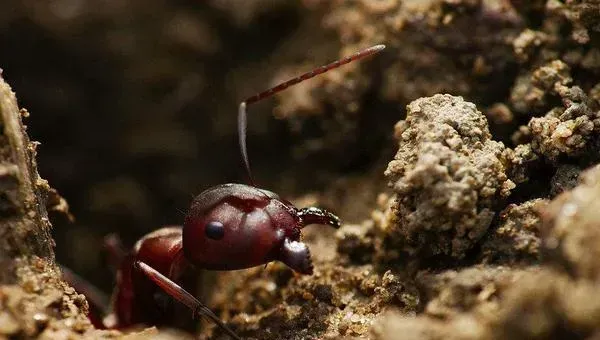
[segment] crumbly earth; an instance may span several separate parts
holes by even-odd
[[[510,190],[516,186],[506,175],[506,166],[509,162],[504,145],[491,139],[485,116],[477,110],[474,104],[466,102],[461,98],[448,95],[436,95],[432,97],[418,99],[409,105],[406,119],[396,125],[395,134],[399,141],[399,150],[385,173],[396,196],[396,200],[393,209],[396,216],[395,226],[388,231],[391,242],[396,243],[408,254],[429,257],[440,255],[448,255],[460,259],[484,236],[494,217],[494,210],[499,202],[510,195]]]
[[[487,235],[481,246],[482,263],[505,263],[509,264],[524,263],[534,264],[540,261],[540,227],[541,223],[540,214],[541,210],[547,205],[548,201],[544,199],[535,199],[519,204],[510,204],[504,210],[499,213],[496,225]]]
[[[164,340],[184,338],[188,335],[167,332],[159,333],[156,329],[152,328],[124,335],[120,331],[100,330],[94,329],[86,315],[88,311],[88,304],[84,296],[78,293],[60,278],[62,274],[54,265],[40,258],[20,259],[15,262],[17,282],[11,285],[4,285],[0,287],[0,337],[8,339],[94,339],[164,339]]]
[[[465,297],[472,297],[479,300],[478,309],[459,313],[448,319],[440,319],[424,313],[417,317],[408,317],[395,312],[384,313],[376,320],[372,330],[372,339],[397,339],[400,333],[403,339],[547,339],[592,339],[598,336],[598,327],[600,300],[594,292],[598,286],[587,281],[572,280],[561,273],[543,268],[538,268],[523,273],[513,269],[515,273],[514,279],[505,290],[496,290],[496,283],[485,287],[490,289],[476,290],[474,296],[468,293]],[[465,298],[464,293],[458,290],[458,294],[448,297]],[[497,299],[498,303],[484,302],[491,295],[492,302]],[[478,280],[475,276],[468,280]]]
[[[15,263],[17,280],[17,284],[2,286],[0,293],[1,301],[0,328],[0,334],[6,337],[14,337],[29,338],[37,336],[47,339],[58,338],[65,338],[69,335],[81,335],[91,329],[89,320],[85,317],[88,307],[87,302],[84,296],[76,293],[73,289],[59,279],[60,273],[53,265],[37,257],[29,263],[23,259]]]
[[[562,174],[556,175],[554,187],[563,192],[554,199],[536,198],[517,204],[509,204],[510,192],[516,185],[507,176],[515,173],[526,174],[530,168],[513,169],[522,166],[523,154],[531,153],[530,146],[521,146],[513,150],[492,140],[484,115],[471,103],[449,94],[417,99],[407,107],[407,118],[396,125],[395,134],[399,141],[399,151],[386,170],[393,196],[382,194],[370,219],[358,224],[345,224],[337,233],[337,257],[329,251],[336,245],[322,246],[329,243],[311,232],[308,238],[316,254],[327,253],[328,257],[316,261],[315,277],[297,277],[290,274],[282,280],[281,271],[290,271],[284,268],[238,274],[224,274],[221,284],[234,282],[228,290],[221,290],[215,304],[235,317],[233,321],[241,332],[259,338],[275,338],[276,333],[294,339],[309,339],[316,333],[322,338],[350,338],[356,336],[377,339],[393,339],[402,331],[406,338],[433,339],[542,339],[576,334],[584,338],[598,332],[600,299],[593,293],[597,276],[596,212],[598,167],[582,173],[580,185],[574,187]],[[479,213],[488,216],[484,223],[477,224]],[[340,314],[350,318],[350,324],[340,323]],[[534,174],[529,173],[516,182],[524,181]],[[262,326],[253,331],[251,325],[256,322]],[[574,306],[569,301],[582,301]],[[269,326],[260,322],[266,318]],[[560,173],[571,173],[567,168]]]
[[[296,276],[281,264],[239,273],[222,274],[213,304],[226,313],[240,333],[256,339],[275,339],[279,336],[294,339],[333,339],[359,337],[375,339],[396,339],[400,333],[411,339],[531,339],[562,338],[571,333],[586,338],[600,332],[600,299],[596,294],[598,245],[596,231],[599,166],[580,174],[581,183],[573,188],[564,184],[564,192],[552,200],[537,198],[518,204],[501,204],[510,196],[505,183],[513,184],[506,176],[508,168],[517,166],[515,152],[492,140],[486,129],[485,118],[474,105],[454,96],[437,95],[417,100],[409,105],[407,118],[396,125],[396,135],[400,142],[398,153],[387,169],[393,195],[379,195],[377,208],[364,223],[343,225],[333,240],[318,229],[310,230],[306,237],[315,255],[315,274],[311,277]],[[475,238],[461,230],[474,221],[478,209],[487,209],[490,216]],[[460,210],[449,204],[460,185],[476,194],[459,196],[475,198],[468,209]],[[408,217],[420,209],[431,212],[413,220]],[[446,155],[447,162],[426,162],[422,159],[440,159],[439,154]],[[407,202],[420,203],[401,210],[398,206]],[[461,183],[454,174],[459,174],[468,179]],[[482,158],[485,165],[473,166]],[[418,226],[410,231],[411,220]],[[421,196],[413,200],[410,195]]]
[[[183,335],[149,329],[131,333],[94,330],[85,317],[87,302],[59,278],[46,210],[61,227],[52,231],[64,241],[56,250],[83,270],[102,273],[98,241],[109,227],[135,238],[175,214],[189,199],[190,189],[228,177],[240,160],[224,159],[224,148],[235,149],[235,104],[270,79],[282,80],[336,55],[342,57],[372,44],[385,43],[388,48],[379,56],[341,68],[277,95],[275,115],[286,120],[269,126],[257,105],[250,133],[260,148],[250,148],[253,164],[268,164],[259,169],[266,188],[294,193],[298,206],[323,204],[347,221],[335,232],[319,225],[303,230],[315,262],[315,275],[301,277],[279,263],[243,271],[218,273],[205,302],[246,339],[596,339],[600,337],[599,195],[600,103],[600,0],[465,0],[249,1],[243,6],[233,6],[231,0],[213,0],[193,11],[169,1],[127,1],[98,12],[96,6],[68,7],[69,2],[43,4],[32,1],[12,1],[15,11],[0,11],[0,28],[18,27],[24,36],[50,35],[52,44],[21,44],[0,33],[0,41],[7,56],[18,46],[43,46],[45,56],[59,49],[59,59],[80,61],[50,75],[35,69],[20,93],[33,93],[34,117],[59,112],[47,138],[61,130],[69,143],[46,151],[43,161],[82,219],[71,224],[66,202],[35,172],[22,172],[10,151],[16,148],[0,135],[0,212],[2,237],[0,259],[14,264],[3,268],[0,290],[0,338],[177,338]],[[202,321],[200,339],[227,339],[226,335],[208,321]],[[0,65],[13,74],[28,74],[29,62]],[[70,66],[87,77],[103,80],[84,90]],[[18,196],[17,187],[24,182],[37,196],[31,201]],[[25,139],[23,153],[34,159],[36,148]],[[11,103],[16,118],[29,115]],[[202,60],[200,69],[185,68],[196,60]],[[258,36],[267,52],[253,47]],[[114,128],[89,130],[89,124]],[[232,91],[218,96],[216,87]],[[15,255],[28,255],[15,263]],[[96,69],[97,60],[108,61]]]
[[[544,248],[549,262],[564,269],[568,273],[578,278],[584,278],[595,281],[600,280],[600,265],[597,260],[600,255],[600,231],[598,227],[600,221],[598,195],[600,191],[600,164],[587,170],[580,175],[580,185],[569,191],[563,193],[555,198],[542,214],[542,230],[545,235]]]
[[[130,340],[153,339],[159,340],[192,339],[190,335],[178,331],[170,330],[160,331],[153,327],[122,332],[115,330],[95,330],[87,316],[88,312],[88,303],[84,295],[77,293],[68,283],[61,279],[61,271],[54,265],[41,258],[30,258],[15,260],[16,283],[0,286],[0,339],[45,339],[49,340],[60,339],[119,339]]]
[[[572,81],[568,65],[559,60],[555,60],[535,70],[531,76],[532,84],[538,91],[546,96],[558,97],[563,104],[562,107],[553,107],[544,117],[534,117],[529,122],[528,127],[532,141],[531,146],[536,153],[543,155],[550,160],[555,160],[561,156],[571,156],[581,152],[600,131],[600,102],[590,98],[579,86],[569,86]],[[592,144],[591,148],[595,149],[596,144]]]
[[[247,271],[222,274],[217,284],[219,288],[213,298],[212,305],[227,311],[227,315],[232,317],[231,322],[244,337],[259,339],[311,339],[317,337],[324,339],[336,339],[342,336],[352,337],[369,335],[372,319],[388,307],[413,315],[419,304],[418,293],[412,281],[407,279],[403,273],[390,270],[379,272],[372,264],[352,265],[347,259],[336,255],[334,237],[322,239],[318,230],[312,229],[306,235],[307,241],[312,245],[311,249],[315,263],[315,273],[311,276],[299,276],[281,264],[272,264],[264,268],[258,268]]]

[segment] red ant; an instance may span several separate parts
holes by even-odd
[[[300,274],[312,274],[313,267],[308,246],[300,241],[301,229],[310,224],[321,224],[339,228],[340,218],[325,210],[313,207],[299,209],[273,192],[255,187],[251,174],[246,145],[247,106],[269,97],[291,86],[348,63],[374,54],[384,49],[385,45],[376,45],[350,56],[320,67],[271,88],[245,100],[239,104],[238,119],[239,143],[244,164],[252,185],[236,184],[224,184],[209,188],[195,197],[185,218],[183,227],[165,227],[149,233],[140,239],[127,256],[113,255],[120,262],[113,299],[114,327],[122,328],[138,324],[149,324],[158,325],[168,323],[168,314],[160,298],[162,291],[192,310],[192,317],[205,316],[209,318],[234,339],[241,339],[206,306],[181,287],[188,286],[186,279],[194,267],[211,270],[233,270],[249,268],[278,260]]]

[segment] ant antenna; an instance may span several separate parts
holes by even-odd
[[[239,144],[243,159],[251,184],[254,185],[254,181],[251,173],[246,144],[247,126],[247,112],[246,107],[251,104],[255,103],[271,96],[303,81],[324,73],[328,71],[349,63],[377,53],[384,49],[386,45],[380,44],[362,50],[352,55],[314,69],[299,76],[286,81],[266,90],[246,99],[240,103],[238,113],[238,126]]]

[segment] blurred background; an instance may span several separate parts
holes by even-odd
[[[26,122],[31,139],[42,143],[38,151],[39,172],[68,202],[76,222],[70,223],[63,215],[53,218],[57,260],[109,293],[114,279],[106,264],[103,239],[108,233],[117,233],[128,247],[149,231],[164,225],[181,223],[192,197],[208,187],[227,182],[246,182],[246,177],[239,154],[235,122],[238,102],[288,77],[339,57],[341,44],[338,35],[322,26],[324,11],[311,3],[280,0],[213,0],[209,1],[177,0],[4,0],[0,6],[0,65],[4,77],[16,93],[21,106],[29,110],[31,115]],[[305,201],[315,203],[326,184],[369,171],[377,170],[375,178],[383,183],[382,170],[394,149],[379,150],[391,136],[391,126],[399,117],[393,111],[375,123],[387,133],[360,133],[360,129],[371,131],[373,127],[353,119],[350,125],[329,100],[314,101],[309,95],[319,84],[318,80],[291,104],[271,99],[249,108],[249,153],[255,176],[260,185],[292,199],[313,192]],[[345,193],[334,186],[327,187],[334,192],[327,196],[345,200]],[[362,213],[349,206],[345,218],[355,219]],[[337,204],[330,199],[320,203],[330,207]],[[379,188],[370,188],[366,195],[373,195]],[[360,101],[370,101],[368,93]]]
[[[249,108],[249,156],[258,184],[302,205],[316,204],[330,209],[350,223],[368,219],[378,196],[386,187],[383,171],[398,147],[393,138],[394,123],[403,118],[405,105],[418,98],[444,92],[464,96],[488,116],[493,138],[514,147],[511,134],[533,115],[543,115],[555,102],[530,102],[528,79],[531,72],[547,61],[565,55],[574,74],[592,74],[585,57],[589,49],[563,37],[570,25],[560,13],[545,18],[544,2],[448,0],[409,1],[235,0],[4,0],[0,6],[0,67],[23,107],[32,112],[27,121],[31,138],[41,142],[38,158],[40,174],[67,199],[76,221],[70,224],[64,216],[53,216],[57,260],[109,292],[113,281],[103,249],[103,237],[116,232],[128,247],[149,231],[165,225],[181,224],[192,197],[208,187],[227,182],[247,181],[239,153],[236,128],[238,102],[281,81],[374,44],[385,43],[388,48],[378,56],[342,67],[299,85]],[[522,185],[512,196],[525,199],[532,194]]]

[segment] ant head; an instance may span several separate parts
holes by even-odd
[[[186,258],[194,264],[207,269],[226,270],[246,268],[262,264],[272,260],[286,238],[298,240],[300,234],[298,226],[299,219],[294,212],[295,208],[280,200],[276,194],[250,186],[241,184],[224,184],[209,189],[203,192],[195,198],[185,220],[183,231],[183,245]]]
[[[312,273],[312,263],[308,247],[300,241],[300,232],[303,226],[314,223],[323,224],[339,227],[339,220],[336,216],[318,208],[297,209],[290,203],[281,199],[275,193],[251,186],[239,184],[225,184],[208,189],[195,198],[185,220],[183,231],[183,246],[186,257],[191,263],[206,269],[224,270],[241,269],[267,263],[274,260],[280,260],[296,271],[308,274]],[[244,164],[251,182],[253,184],[246,147],[247,105],[257,102],[296,84],[343,65],[379,52],[384,49],[385,45],[377,45],[310,71],[251,97],[240,103],[238,114],[238,128],[240,148]]]
[[[312,264],[308,247],[300,241],[301,230],[305,225],[315,223],[339,226],[339,220],[333,215],[323,210],[316,208],[297,209],[290,203],[281,199],[274,193],[243,184],[225,184],[208,189],[195,198],[185,220],[183,231],[183,247],[186,258],[192,263],[205,269],[222,270],[242,269],[268,263],[274,260],[280,260],[297,272],[308,274],[312,273]]]

